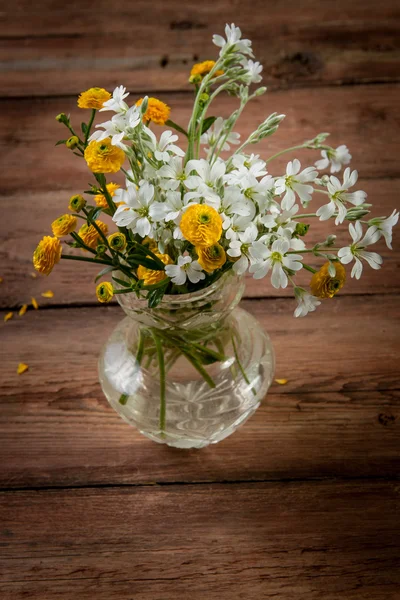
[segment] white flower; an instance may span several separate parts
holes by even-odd
[[[161,179],[160,184],[160,188],[165,189],[175,190],[183,183],[187,185],[191,179],[189,176],[192,169],[190,167],[189,162],[184,167],[182,157],[178,156],[171,156],[168,161],[168,163],[164,165],[158,170],[158,174]]]
[[[348,150],[347,145],[341,145],[335,149],[327,150],[322,150],[321,154],[323,158],[315,162],[315,167],[320,170],[327,169],[330,164],[330,171],[332,174],[341,170],[342,166],[349,164],[352,157]]]
[[[360,259],[364,259],[372,268],[376,270],[380,269],[383,260],[381,256],[374,252],[370,252],[365,250],[366,247],[376,242],[379,238],[380,234],[376,227],[369,227],[363,239],[361,239],[363,234],[361,222],[357,221],[354,225],[350,222],[349,229],[353,242],[354,243],[350,246],[342,248],[338,251],[338,256],[342,264],[349,264],[354,258],[355,262],[351,272],[351,277],[355,277],[356,279],[360,279],[363,269],[363,265]]]
[[[286,288],[288,283],[288,279],[286,274],[284,268],[295,271],[300,270],[303,266],[301,262],[302,256],[295,254],[286,254],[289,249],[289,243],[287,240],[279,239],[273,242],[270,250],[261,240],[254,243],[251,249],[251,256],[255,261],[250,267],[249,271],[252,272],[255,279],[262,279],[272,267],[271,284],[276,288]]]
[[[134,233],[138,233],[143,238],[149,235],[153,232],[155,223],[164,219],[166,212],[165,204],[154,201],[154,186],[146,181],[142,181],[138,191],[134,185],[128,186],[126,190],[117,190],[115,194],[117,201],[124,202],[117,209],[113,217],[113,221],[120,227],[129,227]]]
[[[336,208],[338,212],[334,223],[338,225],[343,222],[347,214],[346,203],[348,202],[356,206],[360,205],[365,201],[367,194],[363,191],[358,191],[351,193],[347,191],[350,187],[354,186],[358,178],[358,173],[355,169],[352,173],[349,168],[345,168],[342,185],[336,176],[330,176],[327,188],[330,200],[328,204],[324,205],[317,210],[316,214],[322,221],[327,220],[334,215]]]
[[[192,192],[191,197],[203,197],[205,200],[210,201],[218,202],[220,198],[216,190],[222,182],[223,175],[225,174],[226,166],[225,162],[219,159],[211,165],[206,159],[195,159],[188,161],[187,166],[189,173],[193,170],[199,174],[197,175],[191,176],[184,182],[189,189],[197,191]]]
[[[173,143],[179,140],[178,136],[169,130],[163,132],[158,142],[157,139],[153,131],[145,126],[143,128],[144,132],[150,139],[146,143],[150,148],[155,157],[159,161],[168,162],[170,158],[170,153],[182,157],[186,154],[182,149]]]
[[[276,226],[293,227],[293,232],[297,224],[291,218],[299,211],[299,207],[296,203],[290,210],[286,210],[281,212],[269,214],[262,216],[259,220],[264,226],[270,229],[274,229]]]
[[[263,66],[258,62],[254,62],[253,60],[249,60],[243,56],[241,63],[243,67],[247,72],[243,77],[244,82],[248,85],[252,83],[258,83],[262,80],[262,76],[259,74],[263,71]]]
[[[209,146],[204,150],[210,151],[215,145],[219,139],[222,133],[226,122],[222,117],[218,117],[213,124],[205,133],[201,135],[200,140],[201,144],[206,144]],[[230,132],[224,143],[224,144],[221,150],[230,150],[230,144],[236,145],[240,143],[240,134],[235,132]]]
[[[129,106],[123,101],[129,94],[129,92],[126,92],[126,87],[120,86],[115,88],[112,98],[103,103],[103,107],[102,107],[99,112],[111,110],[117,113],[123,113],[129,110]]]
[[[294,312],[294,317],[302,317],[306,316],[309,312],[313,312],[322,303],[316,297],[310,294],[302,288],[296,286],[294,289],[295,297],[298,304]]]
[[[123,342],[115,342],[107,346],[104,356],[104,372],[112,387],[117,390],[120,394],[133,395],[143,385],[143,377],[141,368],[134,355],[131,353]]]
[[[241,40],[241,30],[233,24],[230,25],[226,24],[225,29],[226,41],[222,36],[218,35],[213,35],[213,42],[216,46],[221,47],[220,56],[222,56],[228,49],[232,52],[234,51],[239,53],[252,55],[251,45],[251,41],[246,39]]]
[[[205,275],[198,261],[192,261],[191,256],[179,256],[177,265],[166,265],[165,270],[167,276],[171,278],[172,282],[178,285],[183,285],[188,277],[190,283],[196,284],[201,280],[205,279]]]
[[[397,223],[399,219],[399,213],[394,210],[392,214],[388,218],[380,217],[371,219],[368,223],[371,226],[375,226],[380,233],[384,238],[387,246],[389,249],[393,249],[391,244],[392,240],[392,229]]]
[[[238,233],[237,239],[232,239],[227,253],[229,256],[234,258],[241,257],[233,264],[233,270],[239,275],[244,274],[252,261],[251,258],[251,248],[258,236],[258,230],[254,223],[253,223],[245,229],[245,231]]]
[[[238,178],[245,176],[249,173],[256,178],[265,176],[267,174],[266,165],[265,161],[261,160],[258,155],[251,154],[249,157],[243,154],[239,154],[232,157],[232,163],[236,168],[227,175],[227,178],[231,176],[234,180],[234,183],[236,183]]]
[[[315,189],[310,185],[306,185],[306,182],[314,182],[318,174],[318,172],[312,167],[308,167],[300,172],[301,166],[300,160],[296,159],[287,163],[286,173],[286,177],[277,178],[275,185],[276,194],[280,195],[286,192],[282,200],[281,205],[284,210],[290,210],[293,205],[294,205],[296,198],[295,194],[297,193],[303,205],[306,205],[311,199],[311,195]]]

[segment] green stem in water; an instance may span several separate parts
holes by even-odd
[[[250,382],[240,361],[237,350],[236,344],[234,338],[234,334],[232,333],[231,339],[235,357],[237,364],[242,375],[245,381],[250,386]],[[251,388],[253,395],[257,395],[257,394],[256,390],[252,387]]]
[[[126,394],[122,394],[119,399],[119,403],[122,405],[126,405],[127,401],[129,396]]]
[[[150,331],[154,341],[156,349],[158,361],[159,368],[160,382],[160,412],[159,423],[161,434],[164,434],[165,430],[166,422],[166,388],[165,365],[164,354],[161,340],[152,328]]]

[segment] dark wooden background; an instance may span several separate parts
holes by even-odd
[[[86,87],[125,85],[138,97],[149,91],[169,103],[174,121],[186,121],[192,97],[186,81],[191,63],[215,56],[210,37],[233,20],[252,41],[257,58],[265,65],[264,80],[270,91],[251,105],[239,129],[245,135],[273,110],[288,114],[280,132],[259,148],[270,153],[324,131],[332,131],[332,144],[346,143],[377,214],[386,214],[399,205],[400,149],[400,6],[396,1],[239,0],[207,2],[153,1],[18,0],[3,5],[0,15],[0,127],[1,173],[0,300],[4,315],[36,296],[41,308],[1,325],[0,488],[0,598],[5,599],[187,600],[276,598],[287,600],[400,599],[399,293],[399,236],[391,253],[380,243],[385,268],[376,273],[367,267],[360,283],[349,282],[339,296],[307,319],[293,320],[294,301],[283,291],[249,279],[244,307],[257,316],[276,346],[277,377],[289,379],[285,387],[274,384],[259,411],[240,431],[217,446],[197,451],[180,451],[153,444],[123,423],[107,404],[97,381],[97,354],[122,313],[118,306],[100,307],[95,301],[92,268],[61,263],[48,280],[32,278],[31,254],[39,238],[48,231],[50,222],[65,210],[69,196],[87,186],[88,174],[83,164],[53,143],[62,136],[53,116],[62,111],[81,119],[75,96]],[[29,371],[19,377],[15,372],[19,361],[29,364]],[[309,237],[318,240],[324,228],[318,223]],[[221,114],[227,115],[231,100],[220,101]],[[49,288],[56,294],[52,300],[40,297]]]

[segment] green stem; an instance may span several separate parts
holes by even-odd
[[[90,120],[86,131],[84,143],[85,148],[86,148],[90,134],[91,128],[93,124],[94,119],[96,114],[96,109],[92,109]]]
[[[141,329],[139,329],[138,336],[139,337],[138,342],[138,346],[136,356],[136,361],[140,366],[143,358],[145,342],[145,336]]]
[[[237,350],[236,344],[234,338],[234,334],[232,333],[231,339],[235,357],[237,363],[240,371],[245,381],[248,385],[251,385],[249,380],[241,363],[239,357]],[[257,395],[257,394],[256,390],[252,387],[251,388],[253,395]]]
[[[296,215],[295,217],[296,219],[300,218],[304,218],[315,217],[317,216],[316,213],[307,213],[309,214],[304,214]]]
[[[297,145],[283,150],[277,153],[269,158],[265,161],[267,164],[274,159],[286,153],[297,150],[306,148],[307,146],[304,144],[300,144],[302,145]]]
[[[164,354],[162,346],[162,343],[160,339],[152,328],[150,331],[154,341],[156,349],[158,361],[160,378],[160,412],[159,423],[161,434],[164,434],[166,425],[166,388],[165,365]]]
[[[87,218],[88,222],[94,227],[100,236],[107,247],[109,247],[109,245],[106,237],[103,232],[93,219],[91,217],[88,212],[84,207],[83,209],[82,209]]]
[[[303,263],[303,268],[308,271],[314,274],[318,271],[317,270],[308,265],[307,265]]]
[[[173,128],[177,131],[183,134],[187,137],[188,137],[188,134],[186,130],[180,126],[170,119],[165,122],[165,125]]]
[[[79,256],[62,254],[61,257],[63,259],[75,260],[80,261],[96,263],[111,266],[113,266],[111,262],[107,262],[103,260],[91,258],[87,258]]]
[[[126,394],[122,394],[119,399],[119,403],[122,405],[126,405],[127,401],[129,396]]]
[[[106,184],[106,179],[104,174],[100,173],[96,174],[95,172],[95,177],[99,184],[100,184],[100,188],[103,193],[104,197],[105,197],[111,213],[111,217],[115,214],[116,207],[107,189]]]

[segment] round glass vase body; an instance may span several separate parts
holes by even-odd
[[[111,405],[123,419],[153,441],[180,448],[199,448],[218,442],[231,434],[255,412],[270,386],[274,372],[274,354],[270,340],[254,317],[237,306],[244,291],[244,280],[229,272],[209,287],[192,294],[165,296],[157,307],[150,309],[145,299],[138,299],[134,293],[116,295],[117,299],[127,315],[114,330],[102,351],[99,362],[99,375],[103,391]]]

